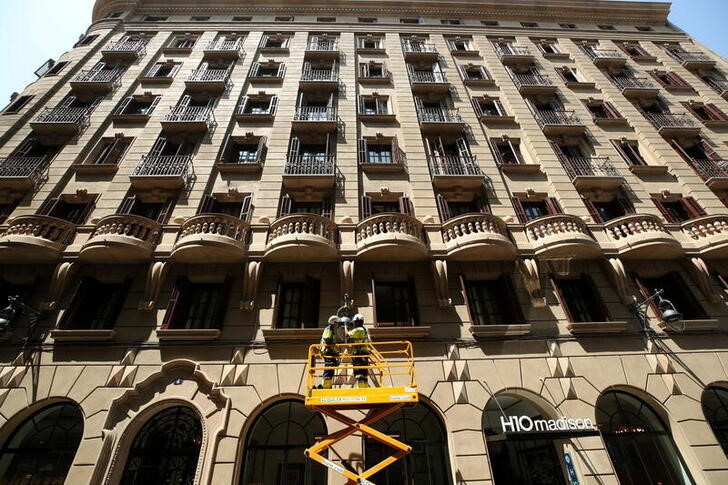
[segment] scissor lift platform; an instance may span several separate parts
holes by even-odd
[[[340,355],[339,362],[334,366],[326,366],[323,361],[325,348],[320,345],[312,345],[309,349],[307,372],[307,389],[305,401],[306,407],[338,421],[345,425],[344,429],[319,439],[317,443],[305,451],[305,455],[347,478],[349,484],[375,485],[367,479],[411,452],[410,446],[374,429],[370,425],[407,405],[415,405],[419,399],[414,370],[412,344],[407,341],[395,341],[360,344],[339,344],[335,346]],[[322,453],[340,441],[358,432],[393,448],[394,453],[369,469],[356,473],[328,460]],[[355,369],[369,369],[368,383],[370,387],[358,388],[352,374]],[[317,387],[325,370],[334,370],[333,388],[327,389]],[[372,410],[363,420],[357,421],[343,414],[342,410]],[[367,365],[353,365],[352,357],[367,359]]]

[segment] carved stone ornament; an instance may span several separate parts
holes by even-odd
[[[146,311],[150,311],[154,309],[163,283],[169,269],[169,263],[158,261],[152,263],[149,268],[147,276],[144,298],[139,304],[139,310]]]
[[[432,270],[434,281],[434,285],[439,306],[443,309],[452,305],[452,299],[449,297],[448,284],[447,261],[439,259],[432,262]]]
[[[530,298],[531,304],[534,308],[541,308],[546,306],[546,300],[543,294],[537,261],[533,259],[522,259],[517,261],[517,263],[522,279],[524,285]]]
[[[253,310],[255,306],[255,302],[261,271],[261,262],[257,261],[249,261],[246,265],[244,272],[243,294],[240,304],[240,309],[247,311]]]

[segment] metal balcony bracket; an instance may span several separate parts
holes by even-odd
[[[169,265],[167,262],[157,261],[151,263],[148,271],[144,296],[143,300],[139,304],[138,308],[142,311],[150,311],[154,309],[162,286],[169,270]]]
[[[55,267],[52,277],[48,293],[48,299],[41,304],[42,309],[47,310],[55,310],[70,281],[76,273],[78,269],[78,264],[73,262],[61,262]]]
[[[431,266],[434,280],[434,284],[436,295],[440,308],[446,308],[452,306],[452,301],[449,295],[447,265],[447,261],[438,259],[433,261]]]
[[[694,257],[690,259],[688,271],[693,281],[703,294],[707,300],[713,303],[719,303],[721,300],[721,296],[712,289],[710,271],[703,259],[699,257]]]
[[[604,271],[614,288],[622,303],[626,305],[634,305],[635,300],[629,289],[628,278],[622,261],[617,258],[609,258],[604,264]]]
[[[240,310],[250,311],[255,308],[255,300],[261,272],[261,267],[262,263],[258,261],[249,261],[245,267],[243,293],[240,305]]]
[[[524,286],[528,292],[532,307],[537,308],[542,308],[546,306],[546,300],[544,296],[540,278],[538,264],[536,260],[528,258],[517,260],[517,262]]]

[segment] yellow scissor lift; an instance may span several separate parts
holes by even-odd
[[[340,364],[334,367],[325,367],[322,345],[310,345],[307,366],[307,387],[305,404],[308,409],[319,412],[344,424],[345,428],[322,438],[305,451],[305,455],[347,478],[349,484],[375,485],[367,479],[411,452],[411,447],[390,436],[373,429],[370,425],[407,405],[413,405],[419,401],[414,369],[412,345],[408,340],[359,344],[337,344],[336,347],[340,353]],[[325,458],[322,453],[340,441],[359,432],[394,449],[394,453],[377,464],[357,474]],[[370,388],[357,388],[353,378],[353,370],[368,368]],[[334,386],[328,390],[315,387],[321,381],[324,370],[335,370]],[[363,357],[356,354],[357,348],[364,346],[368,351],[368,366],[356,366],[352,365],[352,357]],[[341,413],[347,410],[373,410],[362,421],[356,421]]]

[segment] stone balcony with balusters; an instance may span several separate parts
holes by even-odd
[[[273,261],[332,261],[338,259],[338,251],[339,233],[337,225],[333,220],[314,214],[293,214],[276,219],[271,223],[268,232],[265,259]]]
[[[250,224],[238,217],[225,214],[198,214],[184,221],[180,227],[172,252],[171,257],[175,262],[194,263],[205,263],[209,262],[224,263],[235,263],[244,260],[247,254],[247,246],[250,234]]]
[[[132,263],[149,261],[162,233],[162,226],[155,221],[141,216],[129,214],[115,214],[103,218],[99,221],[88,239],[82,247],[79,254],[79,259],[85,262],[106,263],[112,262],[119,263]]]

